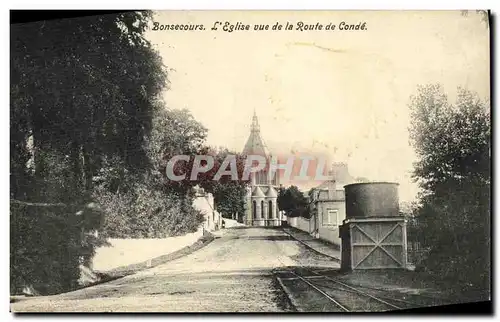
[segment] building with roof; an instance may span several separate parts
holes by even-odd
[[[272,157],[265,144],[261,136],[260,128],[255,111],[252,120],[250,135],[244,147],[242,154],[246,156],[256,155],[264,157],[267,160],[265,168],[255,173],[251,173],[250,184],[247,188],[247,192],[245,206],[245,214],[244,223],[249,226],[280,226],[282,221],[277,202],[279,182],[279,175],[276,170],[273,174],[269,170],[269,162]]]
[[[344,185],[351,184],[357,181],[349,172],[347,163],[340,163],[333,163],[331,169],[330,174],[334,180],[326,181],[314,188],[309,192],[310,208],[311,213],[310,222],[310,234],[315,237],[328,241],[335,244],[340,245],[341,240],[339,234],[339,228],[346,216],[345,201],[345,196]]]
[[[340,246],[341,240],[339,233],[340,226],[346,217],[345,200],[345,192],[343,186],[356,182],[356,179],[349,174],[347,163],[333,163],[330,173],[333,179],[322,183],[308,192],[310,218],[293,218],[288,222],[291,226],[310,233],[313,237],[321,239]]]

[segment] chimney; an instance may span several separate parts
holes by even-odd
[[[332,164],[332,169],[331,174],[336,182],[341,183],[347,183],[351,181],[351,177],[348,170],[348,166],[347,163],[340,162],[336,162]]]

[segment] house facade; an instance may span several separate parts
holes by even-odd
[[[339,228],[345,218],[345,195],[342,188],[338,188],[335,181],[329,181],[318,187],[312,189],[309,194],[310,202],[310,211],[311,215],[310,220],[310,232],[312,236],[326,240],[335,244],[340,245]]]
[[[219,230],[222,226],[222,216],[216,209],[213,194],[205,192],[203,188],[197,186],[193,189],[195,194],[194,196],[193,205],[194,208],[204,213],[204,222],[202,227],[206,231],[214,231]]]
[[[344,186],[357,181],[349,174],[347,164],[343,163],[334,163],[330,172],[334,180],[324,182],[320,185],[310,190],[307,195],[309,199],[310,207],[310,219],[299,217],[295,218],[291,218],[287,221],[291,226],[309,233],[314,237],[324,240],[339,246],[341,245],[341,239],[339,235],[339,229],[346,217],[345,197]]]

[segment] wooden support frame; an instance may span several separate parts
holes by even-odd
[[[407,268],[407,251],[406,222],[403,218],[397,217],[395,218],[351,218],[344,221],[344,227],[348,229],[348,234],[344,234],[343,238],[347,239],[342,251],[348,253],[343,260],[349,261],[341,266],[345,268],[354,269],[364,269]],[[394,240],[394,234],[398,234],[396,240]],[[388,265],[388,261],[394,263]],[[392,235],[392,240],[389,240]]]

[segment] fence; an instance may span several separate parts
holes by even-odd
[[[430,249],[423,246],[420,241],[423,233],[420,228],[417,221],[413,218],[408,218],[407,225],[407,248],[408,262],[416,266],[420,264],[426,257]]]
[[[421,243],[417,241],[407,241],[407,246],[408,262],[414,265],[417,265],[421,263],[426,257],[429,250],[428,248],[422,247]]]

